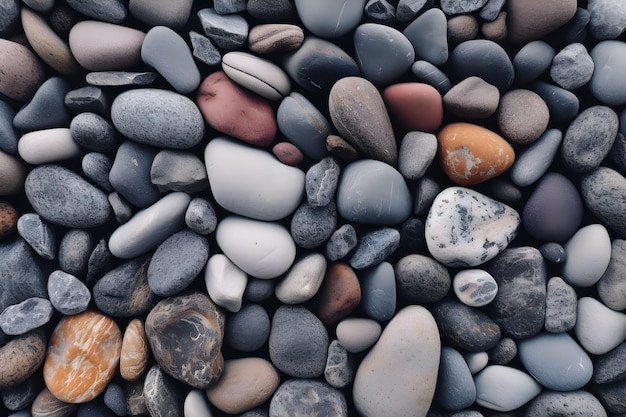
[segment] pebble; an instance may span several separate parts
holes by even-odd
[[[590,16],[589,29],[593,37],[600,40],[617,38],[626,28],[626,10],[623,5],[617,2],[609,0],[591,0],[587,6]]]
[[[167,298],[161,301],[151,310],[146,319],[145,326],[146,335],[154,357],[162,370],[175,379],[199,389],[205,389],[215,384],[223,373],[224,361],[221,350],[225,323],[225,317],[223,311],[213,303],[209,297],[199,292],[190,292]]]
[[[577,8],[577,2],[572,0],[563,0],[554,4],[547,5],[538,0],[527,1],[521,0],[513,0],[508,3],[507,8],[509,16],[508,21],[508,27],[509,33],[508,40],[513,43],[520,44],[541,38],[559,28],[568,22],[575,15]]]
[[[208,38],[194,31],[190,31],[189,33],[192,49],[192,56],[198,60],[208,65],[213,66],[220,64],[222,56],[219,51]]]
[[[353,382],[355,371],[355,367],[352,358],[347,351],[337,340],[333,340],[329,346],[326,365],[324,372],[324,377],[327,383],[336,388],[344,388],[348,385]]]
[[[145,257],[138,257],[111,270],[102,276],[93,286],[92,297],[99,310],[113,317],[131,317],[149,312],[152,307],[157,303],[158,297],[149,288],[146,273],[150,259]]]
[[[3,391],[14,387],[24,382],[39,370],[44,361],[46,353],[46,336],[43,330],[33,330],[25,334],[12,338],[0,348],[0,387]]]
[[[550,128],[545,131],[538,139],[519,153],[509,172],[512,182],[519,187],[525,187],[530,185],[541,179],[547,171],[554,160],[560,148],[563,135],[558,129]]]
[[[140,379],[145,373],[147,369],[150,353],[150,349],[144,327],[144,321],[138,318],[133,318],[125,329],[123,336],[121,349],[119,366],[120,374],[126,381],[135,381]]]
[[[4,239],[14,234],[17,229],[18,214],[15,208],[9,203],[5,201],[0,201],[0,239]]]
[[[13,126],[13,122],[16,112],[9,104],[4,101],[0,102],[0,152],[5,152],[9,154],[13,154],[17,153],[18,134]]]
[[[382,332],[381,326],[376,320],[364,318],[346,318],[337,324],[336,331],[338,341],[349,353],[359,353],[368,349],[376,343]]]
[[[361,284],[361,299],[360,308],[368,317],[381,322],[386,322],[393,318],[396,311],[396,303],[397,295],[393,267],[387,262],[381,262],[376,266],[363,271],[360,276]]]
[[[248,48],[253,52],[259,54],[264,54],[288,52],[296,50],[301,46],[304,40],[304,31],[298,26],[290,24],[284,24],[276,23],[274,24],[262,24],[254,26],[250,29],[248,37]]]
[[[19,19],[20,9],[17,1],[10,1],[2,5],[2,9],[0,21],[0,36],[4,37],[10,34],[18,23]]]
[[[607,106],[594,106],[580,112],[568,128],[564,136],[561,148],[561,157],[566,168],[573,173],[589,173],[598,167],[609,152],[616,138],[619,123],[617,114]]]
[[[514,57],[512,61],[515,71],[516,80],[520,82],[530,82],[535,80],[550,69],[556,53],[553,47],[546,42],[541,40],[536,40],[528,43],[521,48]]]
[[[85,281],[90,284],[102,276],[111,269],[111,254],[104,239],[101,239],[91,252],[87,264],[87,272]]]
[[[626,410],[626,405],[623,394],[623,391],[626,387],[625,381],[622,381],[611,384],[601,385],[594,391],[600,401],[605,405],[605,409],[609,415],[616,415],[623,414]]]
[[[131,0],[128,5],[129,12],[132,16],[152,26],[156,26],[161,25],[178,29],[186,23],[190,15],[193,1],[189,0],[163,1],[152,2],[143,0]]]
[[[600,280],[609,264],[611,256],[611,240],[605,227],[600,224],[592,224],[579,229],[565,244],[566,258],[562,272],[564,280],[575,287],[590,287]]]
[[[246,44],[249,30],[249,24],[240,14],[226,15],[219,15],[214,8],[204,8],[197,11],[197,16],[203,28],[206,35],[220,48],[227,51],[231,51],[240,48]]]
[[[267,343],[270,332],[270,319],[268,314],[264,308],[259,304],[245,303],[238,312],[228,315],[227,320],[228,325],[225,327],[224,338],[224,343],[233,348],[243,352],[253,352],[263,347]]]
[[[541,97],[534,92],[524,89],[515,89],[507,92],[501,97],[498,109],[496,114],[498,126],[502,132],[504,137],[511,143],[517,145],[527,145],[532,143],[538,139],[545,131],[548,125],[550,115],[548,107]]]
[[[13,155],[0,151],[0,175],[2,176],[3,180],[0,186],[0,195],[5,196],[21,193],[24,188],[24,179],[26,176],[27,171],[25,166],[20,159]]]
[[[476,374],[482,370],[487,366],[489,359],[489,355],[485,352],[463,352],[462,355],[467,364],[472,375]]]
[[[526,407],[524,413],[524,417],[536,416],[539,417],[555,417],[561,414],[571,413],[573,409],[578,414],[593,417],[605,417],[607,414],[599,400],[593,395],[585,391],[579,390],[567,392],[544,391],[532,400]]]
[[[438,325],[443,340],[452,347],[462,350],[472,352],[479,352],[491,349],[497,345],[501,336],[501,332],[499,326],[488,316],[479,309],[473,308],[451,298],[447,298],[434,305],[432,311]]]
[[[610,351],[616,347],[626,339],[626,316],[622,313],[612,310],[594,298],[590,297],[583,297],[578,300],[577,317],[574,331],[578,341],[586,351],[594,355],[601,355]]]
[[[399,149],[398,168],[399,172],[408,180],[416,180],[422,177],[430,166],[436,155],[438,144],[436,136],[429,133],[417,131],[413,131],[407,133],[403,138]]]
[[[120,0],[107,0],[97,4],[86,3],[80,0],[68,0],[68,5],[76,11],[89,17],[96,18],[107,22],[116,23],[120,23],[125,20],[128,14],[128,9],[126,3]]]
[[[500,99],[500,93],[496,87],[486,82],[482,78],[475,76],[470,76],[460,82],[450,89],[443,97],[443,105],[445,109],[453,114],[466,119],[482,119],[490,116],[496,112]]]
[[[566,254],[564,249],[559,243],[553,242],[548,242],[540,245],[538,249],[539,249],[543,257],[548,261],[554,263],[561,263],[565,262],[566,258]]]
[[[269,353],[272,363],[282,372],[292,377],[301,378],[316,378],[323,374],[325,367],[329,342],[327,330],[319,319],[305,307],[300,305],[281,305],[276,311],[272,319],[269,341]]]
[[[403,257],[395,263],[394,269],[398,298],[411,304],[426,304],[439,301],[445,297],[451,287],[451,278],[446,268],[435,260],[428,256],[417,254],[410,254]]]
[[[213,232],[217,226],[217,217],[213,205],[207,200],[203,198],[194,198],[189,204],[185,216],[185,222],[188,227],[195,232],[202,235],[207,235]]]
[[[186,417],[211,417],[212,413],[204,390],[196,389],[192,390],[186,395],[183,406],[183,415]]]
[[[590,381],[593,373],[593,365],[591,359],[572,337],[565,333],[541,333],[531,338],[518,341],[519,358],[526,369],[540,384],[549,389],[557,391],[574,391],[583,387]]]
[[[246,52],[234,51],[224,55],[222,59],[222,69],[233,81],[253,92],[261,96],[270,100],[280,100],[289,94],[291,89],[289,78],[282,69],[270,61],[256,56]]]
[[[568,90],[573,90],[582,87],[591,79],[594,72],[594,62],[583,44],[579,43],[573,43],[568,45],[556,54],[552,62],[550,69],[550,77],[557,85]]]
[[[531,376],[524,372],[513,367],[498,365],[492,365],[487,367],[474,378],[477,395],[476,403],[488,409],[503,412],[508,412],[519,408],[527,403],[535,397],[541,392],[541,385],[534,380]]]
[[[0,79],[0,93],[11,99],[22,101],[26,101],[32,98],[36,91],[45,80],[45,74],[43,64],[36,55],[32,53],[29,49],[19,43],[4,39],[0,39],[0,57],[2,76]]]
[[[109,179],[109,175],[113,164],[113,160],[104,154],[93,152],[91,152],[84,155],[81,162],[81,167],[86,177],[89,179],[103,191],[110,193],[115,191],[111,185]]]
[[[126,395],[124,391],[123,387],[115,383],[111,383],[107,388],[104,394],[103,399],[104,404],[112,411],[118,416],[125,416],[127,412]]]
[[[207,290],[210,297],[215,304],[226,309],[231,312],[235,313],[239,311],[242,305],[244,293],[248,278],[246,273],[233,264],[224,254],[216,254],[211,257],[206,265],[204,277]]]
[[[427,2],[426,0],[400,0],[398,4],[395,15],[398,22],[406,22],[410,21],[416,17],[423,9],[426,6]]]
[[[588,174],[583,176],[580,185],[582,197],[587,208],[601,221],[608,226],[608,228],[616,233],[618,238],[622,238],[626,237],[626,217],[622,201],[624,201],[622,197],[626,192],[624,186],[626,186],[626,181],[622,175],[610,168],[604,167],[600,167]]]
[[[265,21],[274,21],[278,20],[291,21],[296,15],[293,4],[287,0],[249,0],[247,3],[247,10],[250,15],[258,19]]]
[[[489,21],[482,24],[480,29],[482,34],[486,39],[497,42],[501,42],[505,41],[508,35],[507,22],[507,12],[502,10],[493,21]]]
[[[358,155],[357,151],[351,144],[341,137],[337,135],[329,135],[326,139],[326,148],[330,154],[346,162],[351,162],[357,159]]]
[[[287,380],[280,385],[272,397],[269,406],[269,416],[276,417],[303,416],[308,414],[319,415],[332,415],[338,417],[348,417],[348,410],[346,400],[343,393],[324,382],[312,379],[294,379]],[[308,398],[306,402],[302,401],[302,398]]]
[[[141,62],[141,46],[145,37],[145,33],[139,30],[128,27],[96,20],[85,20],[74,25],[69,34],[69,45],[73,56],[80,65],[90,71],[126,70],[139,66]]]
[[[388,164],[372,159],[363,159],[351,163],[344,167],[340,178],[336,196],[337,208],[339,214],[347,220],[358,223],[378,225],[391,225],[399,223],[407,219],[410,214],[412,202],[410,193],[405,181],[401,174]]]
[[[121,142],[119,133],[109,121],[102,116],[96,113],[86,111],[77,115],[71,120],[70,127],[70,133],[75,142],[81,146],[91,151],[103,153],[109,155],[115,154]]]
[[[90,401],[100,395],[114,376],[120,356],[122,337],[121,331],[113,319],[100,313],[90,310],[76,315],[63,317],[51,335],[43,369],[43,375],[47,387],[54,396],[62,401],[70,403],[84,403]]]
[[[493,277],[498,285],[498,292],[495,298],[489,306],[490,317],[500,326],[503,334],[515,338],[523,338],[530,337],[536,334],[543,328],[545,321],[545,314],[547,269],[541,254],[536,248],[528,246],[507,249],[487,265],[486,269]]]
[[[447,23],[445,14],[441,9],[435,8],[427,10],[411,21],[408,26],[404,29],[403,33],[409,40],[414,47],[416,60],[424,60],[432,64],[437,66],[445,64],[448,59],[448,48]]]
[[[626,241],[620,239],[616,239],[611,242],[610,257],[607,268],[597,283],[596,287],[601,301],[607,306],[617,311],[626,310],[626,300],[624,296],[626,289],[626,282],[623,278],[621,272],[626,261]]]
[[[520,221],[519,215],[514,209],[475,191],[464,187],[449,187],[438,194],[433,203],[425,223],[425,233],[428,249],[433,257],[444,265],[457,267],[464,266],[471,267],[480,265],[490,260],[504,250],[516,234]]]
[[[230,215],[219,222],[216,231],[216,242],[225,255],[236,265],[248,274],[254,277],[264,279],[276,278],[288,270],[294,262],[296,254],[296,245],[286,228],[279,223],[259,221],[234,215]]]
[[[241,87],[233,81],[223,71],[216,71],[203,80],[197,92],[196,102],[206,122],[212,128],[227,135],[251,144],[262,147],[270,145],[274,140],[278,129],[275,115],[270,103],[266,100]]]
[[[582,199],[574,183],[562,174],[549,172],[542,177],[525,204],[522,214],[522,223],[525,230],[534,238],[545,241],[563,242],[571,238],[581,225],[584,207]]]
[[[20,235],[35,251],[39,255],[45,259],[50,260],[55,258],[57,250],[57,239],[56,230],[48,223],[38,215],[33,213],[28,213],[21,216],[17,222],[17,230]]]
[[[605,354],[595,358],[594,363],[593,382],[596,384],[609,384],[618,381],[623,380],[623,377],[626,372],[623,361],[621,359],[626,348],[626,343],[623,342],[615,348]]]
[[[616,72],[618,73],[626,67],[626,61],[619,59],[612,59],[612,57],[620,56],[626,49],[626,43],[613,40],[607,40],[598,44],[589,52],[594,64],[594,71],[589,84],[589,89],[593,96],[605,105],[618,106],[626,103],[626,85],[621,78],[615,76]]]
[[[436,391],[435,396],[435,402],[446,410],[453,411],[462,410],[473,405],[476,399],[476,388],[469,368],[462,355],[456,350],[450,347],[442,347]]]
[[[363,15],[366,0],[350,0],[340,4],[330,0],[323,0],[313,4],[304,0],[295,0],[295,6],[296,10],[305,28],[315,35],[324,38],[336,38],[345,35],[357,26]]]
[[[494,348],[490,349],[488,353],[489,357],[489,363],[493,365],[504,365],[510,363],[517,355],[518,351],[517,344],[515,340],[509,337],[503,337]]]
[[[340,173],[340,167],[336,160],[332,157],[326,157],[310,167],[305,174],[305,188],[307,201],[311,206],[318,207],[322,207],[328,205],[334,199],[338,184]]]
[[[264,301],[268,299],[272,296],[274,292],[274,288],[275,284],[273,280],[269,280],[250,277],[248,281],[244,295],[247,301],[255,302],[259,302]]]
[[[325,276],[327,264],[326,258],[321,254],[313,252],[305,255],[296,261],[277,284],[274,291],[277,298],[282,302],[286,304],[299,304],[309,300],[316,294],[320,287]]]
[[[577,295],[575,290],[560,277],[551,277],[547,283],[546,298],[545,329],[550,332],[555,333],[559,333],[572,330],[575,326],[577,314]]]
[[[37,165],[67,160],[80,155],[82,150],[78,144],[73,139],[69,129],[65,128],[53,128],[30,132],[25,134],[19,139],[18,146],[18,151],[21,158],[30,164]]]
[[[452,86],[450,81],[448,78],[439,68],[428,62],[423,60],[418,60],[411,66],[411,72],[417,77],[419,81],[423,82],[432,86],[443,96],[449,91]]]
[[[31,413],[32,417],[48,417],[51,412],[53,416],[63,416],[70,415],[76,411],[78,407],[78,404],[72,404],[61,401],[52,395],[48,388],[44,388],[37,396],[34,401],[31,408]]]
[[[165,149],[156,154],[152,162],[150,169],[150,182],[158,187],[160,193],[171,191],[182,191],[191,194],[205,190],[209,187],[207,174],[205,166],[199,158],[191,152],[176,150]]]
[[[452,71],[448,71],[449,75],[456,83],[470,76],[478,76],[488,83],[498,88],[501,94],[508,90],[513,83],[515,76],[513,65],[510,58],[501,46],[494,42],[486,39],[473,39],[462,42],[451,51],[448,62]]]
[[[540,95],[547,105],[550,111],[550,115],[553,120],[568,121],[572,120],[578,113],[580,104],[579,100],[575,94],[569,91],[549,83],[538,81],[532,84],[533,90]]]
[[[466,269],[455,274],[453,281],[453,290],[459,300],[470,307],[481,307],[490,303],[497,296],[498,288],[496,281],[490,274],[483,270],[479,269]]]
[[[147,270],[147,277],[150,288],[154,293],[162,297],[172,296],[182,291],[189,286],[205,266],[209,258],[209,242],[205,237],[190,230],[183,230],[172,235],[160,244],[154,253]]]
[[[443,116],[443,107],[441,95],[434,87],[424,83],[401,83],[394,84],[384,89],[382,93],[384,100],[392,116],[408,129],[420,131],[433,132],[438,129],[441,124]]]
[[[249,357],[237,359],[227,360],[224,364],[224,371],[218,382],[206,390],[206,395],[213,406],[226,413],[233,414],[242,413],[262,404],[270,399],[280,384],[280,376],[278,371],[268,360],[258,357]]]
[[[53,307],[48,299],[36,297],[31,297],[18,304],[12,305],[5,308],[0,315],[0,329],[7,335],[22,335],[42,326],[49,322],[53,313]]]
[[[25,131],[29,131],[60,127],[65,126],[69,121],[69,113],[64,105],[64,98],[68,90],[67,82],[62,77],[52,77],[45,81],[37,90],[30,101],[23,106],[15,115],[13,119],[13,126],[18,129]]]
[[[415,60],[414,48],[406,35],[394,28],[379,23],[366,23],[357,27],[354,33],[355,54],[362,76],[376,85],[385,85],[395,80],[408,71]]]
[[[379,339],[358,366],[354,381],[353,390],[354,405],[360,414],[366,416],[382,415],[386,413],[397,415],[425,416],[429,409],[435,393],[441,346],[437,324],[428,310],[420,306],[408,306],[399,311],[387,325]]]
[[[472,0],[464,1],[460,3],[452,0],[442,0],[441,5],[443,11],[448,15],[464,14],[469,13],[476,11],[484,6],[488,1],[486,0]]]
[[[120,224],[124,224],[131,218],[133,213],[133,209],[129,202],[119,193],[116,191],[109,194],[108,199],[112,209],[115,216],[116,221]]]
[[[47,290],[50,302],[56,310],[65,315],[72,315],[81,313],[87,309],[91,300],[91,294],[87,286],[76,277],[60,270],[55,270],[50,275],[47,282]]]
[[[145,404],[144,414],[160,416],[172,416],[176,417],[180,416],[180,407],[182,400],[179,393],[176,389],[175,381],[156,363],[149,370],[144,381],[142,394]]]
[[[345,318],[359,305],[361,298],[361,287],[360,282],[355,272],[349,265],[342,263],[332,263],[327,266],[326,274],[318,291],[312,302],[312,310],[323,323],[328,326],[333,325]]]
[[[453,16],[448,19],[447,29],[448,35],[448,39],[451,45],[457,45],[465,41],[471,40],[476,38],[479,32],[479,24],[478,20],[474,15],[468,14],[463,14],[459,15]]]
[[[365,15],[371,20],[375,22],[384,24],[393,25],[396,21],[396,8],[391,4],[385,0],[369,0],[365,5]]]
[[[361,269],[370,267],[378,264],[389,257],[395,251],[399,245],[400,239],[400,234],[396,229],[390,228],[379,228],[366,233],[360,238],[349,260],[350,266],[355,269]]]
[[[438,132],[440,160],[445,173],[451,180],[460,185],[472,185],[487,181],[501,174],[511,167],[515,159],[515,152],[509,143],[502,137],[496,133],[478,125],[462,122],[448,124]]]

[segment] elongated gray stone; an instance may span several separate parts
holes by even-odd
[[[44,325],[49,321],[52,316],[54,310],[49,300],[44,298],[36,297],[31,297],[18,304],[12,305],[4,309],[0,315],[0,328],[6,335],[21,335]]]
[[[86,75],[86,80],[90,85],[108,87],[133,86],[144,86],[153,83],[157,78],[157,74],[153,72],[141,72],[119,71],[100,71],[96,72],[91,72]]]

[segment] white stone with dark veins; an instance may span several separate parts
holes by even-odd
[[[520,224],[520,216],[515,210],[508,206],[470,189],[462,187],[449,187],[438,194],[433,203],[425,223],[425,233],[428,249],[433,257],[447,266],[456,267],[473,267],[484,263],[493,258],[499,253],[504,250],[516,235]]]

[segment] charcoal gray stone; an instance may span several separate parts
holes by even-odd
[[[550,112],[550,117],[555,120],[564,121],[568,121],[574,118],[578,113],[579,107],[580,105],[578,97],[573,93],[550,83],[549,83],[539,81],[532,84],[532,90],[540,95],[547,105]]]
[[[17,222],[17,230],[20,235],[35,251],[40,256],[50,261],[56,257],[57,247],[57,237],[55,228],[38,215],[33,213],[28,213],[21,216]]]
[[[10,34],[14,29],[17,25],[20,20],[20,11],[19,2],[16,0],[9,0],[1,3],[0,7],[0,36],[4,37]]]
[[[443,96],[453,87],[448,77],[439,68],[427,61],[423,60],[418,60],[411,66],[411,71],[417,78],[419,80],[432,86]]]
[[[307,249],[315,248],[328,240],[336,228],[338,219],[337,210],[335,203],[331,202],[325,206],[319,207],[312,206],[308,202],[304,202],[293,214],[290,227],[291,235],[295,242],[301,247]]]
[[[549,69],[557,52],[546,42],[542,40],[536,40],[528,43],[519,50],[512,61],[517,81],[524,83],[532,81],[536,79]]]
[[[4,309],[0,315],[0,328],[5,334],[14,336],[18,335],[22,335],[30,331],[45,325],[51,318],[54,310],[49,300],[45,298],[37,297],[31,297],[18,304],[11,305]]]
[[[70,130],[72,137],[78,144],[91,151],[112,155],[116,152],[122,141],[120,135],[111,123],[102,116],[96,113],[90,112],[82,112],[74,117],[70,124]]]
[[[401,252],[423,252],[426,250],[425,231],[425,227],[424,222],[420,219],[411,217],[401,224],[400,229],[400,243],[398,249]]]
[[[436,181],[429,177],[422,177],[418,182],[415,189],[415,196],[413,210],[413,214],[417,216],[424,217],[427,215],[430,208],[437,195],[441,192],[441,186]]]
[[[85,278],[85,282],[90,285],[92,285],[107,272],[110,271],[112,255],[108,249],[107,242],[103,239],[101,239],[90,254],[87,265],[87,273]]]
[[[216,12],[214,8],[205,8],[198,11],[197,15],[207,36],[219,47],[227,51],[230,51],[238,49],[245,45],[248,35],[249,27],[248,23],[242,15],[221,15]]]
[[[127,222],[132,216],[133,212],[133,207],[119,192],[115,191],[108,195],[108,199],[114,214],[116,220],[119,224],[123,224]]]
[[[603,167],[599,168],[582,177],[580,187],[582,196],[587,208],[609,228],[615,232],[618,238],[622,239],[626,238],[626,179],[620,174],[611,168]]]
[[[395,263],[394,267],[396,283],[400,299],[410,304],[426,304],[436,302],[442,300],[450,290],[452,282],[450,275],[446,268],[438,262],[432,258],[424,255],[416,254],[410,254],[403,257]]]
[[[565,415],[573,417],[606,417],[607,413],[600,401],[593,395],[585,391],[580,390],[565,392],[561,392],[545,390],[527,404],[523,412],[523,417],[556,417]]]
[[[91,301],[91,294],[87,286],[76,277],[68,273],[58,270],[54,270],[48,278],[47,289],[50,301],[53,307],[58,311],[64,315],[72,315],[80,313],[87,309]]]
[[[382,262],[371,268],[361,271],[359,278],[361,283],[361,296],[360,307],[367,316],[379,322],[387,322],[395,315],[396,307],[397,293],[393,267],[387,262]]]
[[[76,113],[91,112],[104,116],[108,116],[110,108],[110,103],[108,97],[101,88],[93,86],[85,86],[68,92],[65,97],[64,102],[68,109]]]
[[[177,150],[162,150],[155,156],[150,169],[150,181],[157,186],[160,192],[175,191],[183,191],[191,194],[208,189],[209,185],[206,168],[202,162],[197,156],[190,152]]]
[[[85,176],[89,179],[104,192],[109,193],[113,192],[114,190],[109,181],[109,175],[114,161],[111,158],[104,154],[96,152],[91,152],[84,155],[81,162],[81,166]]]
[[[396,18],[398,22],[404,23],[408,22],[412,20],[417,16],[428,6],[432,6],[432,0],[400,0],[396,8]]]
[[[344,388],[349,385],[353,381],[355,373],[355,367],[349,353],[347,351],[337,340],[333,340],[329,345],[326,365],[324,372],[324,377],[327,383],[336,388]]]
[[[153,72],[141,72],[119,71],[101,71],[97,72],[91,72],[86,75],[86,82],[93,86],[112,87],[139,86],[145,86],[153,83],[157,78],[157,74]]]
[[[593,362],[594,368],[592,381],[597,384],[603,384],[612,383],[618,381],[626,380],[626,342],[622,342],[622,343],[609,352],[594,358]]]
[[[213,66],[221,63],[221,54],[219,51],[208,38],[194,31],[190,31],[189,35],[192,47],[192,56],[205,64]]]
[[[626,392],[626,381],[620,381],[609,384],[605,384],[597,386],[594,391],[595,396],[599,399],[607,413],[607,415],[615,415],[619,414],[622,415],[626,413],[626,397],[623,392]]]
[[[65,97],[68,91],[68,83],[62,77],[52,77],[44,82],[37,90],[31,100],[18,111],[13,120],[13,125],[18,129],[25,131],[31,131],[59,127],[65,127],[70,119],[70,115],[64,103]]]
[[[146,407],[150,415],[168,417],[180,417],[183,400],[177,389],[176,381],[171,377],[156,363],[148,371],[144,381],[143,396],[145,400]]]
[[[448,62],[450,69],[448,73],[450,77],[454,82],[458,82],[470,76],[477,76],[489,83],[497,87],[502,94],[510,88],[514,80],[515,76],[514,68],[508,55],[504,49],[498,44],[492,41],[484,39],[474,39],[463,42],[458,45],[451,51]],[[452,1],[453,4],[465,4],[456,1]]]
[[[120,385],[116,383],[110,383],[107,387],[104,393],[103,400],[104,404],[112,411],[118,416],[125,416],[128,410],[127,407],[127,403],[126,394],[124,388]]]
[[[227,316],[224,337],[224,342],[229,346],[237,350],[244,352],[252,352],[262,348],[267,343],[270,332],[270,319],[268,313],[261,305],[257,304],[247,303],[236,313],[232,313]]]
[[[607,158],[619,172],[623,174],[626,173],[626,138],[622,132],[618,132],[613,146],[609,152]],[[623,115],[620,118],[620,127],[622,124]]]
[[[129,5],[129,11],[134,17],[146,23],[151,27],[161,25],[177,30],[181,29],[189,19],[193,5],[193,0],[179,0],[156,2],[149,0],[130,0]]]
[[[464,409],[471,406],[474,402],[476,398],[476,388],[469,368],[462,355],[456,350],[448,346],[444,346],[441,353],[436,391],[434,400],[442,408],[449,411],[456,411]]]
[[[127,2],[120,0],[106,0],[97,2],[93,2],[85,0],[67,0],[68,5],[78,12],[86,16],[99,20],[112,23],[122,23],[128,15],[128,7]]]
[[[61,226],[73,228],[89,228],[103,225],[110,219],[111,209],[106,196],[103,192],[95,187],[73,172],[59,165],[43,165],[35,168],[28,174],[25,183],[26,196],[37,213],[47,221]]]
[[[626,270],[626,241],[621,239],[614,239],[611,244],[611,255],[609,264],[604,273],[598,282],[596,287],[600,298],[605,305],[617,311],[621,311],[626,309],[626,277],[622,271]]]
[[[400,240],[400,233],[395,228],[380,228],[366,233],[360,238],[349,260],[350,266],[355,269],[361,269],[370,267],[376,265],[391,255],[398,247]]]
[[[307,171],[305,177],[305,189],[308,203],[312,206],[318,207],[328,205],[333,199],[337,189],[340,172],[340,167],[336,160],[332,157],[327,157],[310,167]]]
[[[118,149],[110,172],[109,179],[111,185],[117,191],[127,200],[135,206],[144,208],[149,206],[159,200],[161,194],[157,186],[151,182],[150,173],[151,167],[158,152],[157,148],[149,146],[132,141],[125,141]]]
[[[548,262],[557,263],[564,263],[566,259],[566,254],[565,250],[561,244],[554,242],[550,242],[542,244],[538,247],[542,255]]]
[[[273,296],[275,284],[273,280],[262,279],[251,277],[249,277],[248,282],[244,295],[245,299],[251,302],[261,302],[266,300]]]
[[[203,198],[195,198],[190,203],[185,214],[185,224],[193,231],[202,235],[207,235],[213,232],[217,226],[217,217],[213,205],[207,200]]]
[[[550,77],[556,84],[565,89],[572,90],[582,87],[590,80],[594,72],[594,62],[583,44],[579,43],[573,43],[568,45],[560,51],[554,57],[550,71]]]
[[[288,0],[248,0],[247,5],[247,12],[252,16],[263,21],[275,23],[292,21],[296,15],[294,5]]]
[[[491,364],[500,365],[504,365],[509,363],[516,357],[517,353],[517,344],[514,339],[507,337],[503,337],[498,343],[495,347],[488,351],[489,356],[489,360]]]
[[[0,395],[2,402],[6,408],[13,411],[18,410],[24,410],[21,412],[28,413],[22,417],[31,417],[30,412],[26,410],[33,402],[34,400],[44,387],[44,383],[42,379],[36,378],[28,378],[27,380],[10,388],[4,389],[0,391]],[[16,414],[12,414],[13,417]]]
[[[4,310],[7,306],[21,302],[30,297],[47,297],[46,286],[47,273],[40,259],[26,242],[20,236],[0,241],[0,275],[0,311]]]
[[[415,50],[415,56],[417,60],[424,60],[429,62],[434,65],[440,65],[445,64],[448,59],[447,22],[445,14],[439,8],[433,8],[428,10],[415,19],[404,29],[403,34],[409,39]]]
[[[369,0],[365,6],[365,15],[371,20],[377,23],[392,25],[396,22],[396,8],[386,0]]]
[[[335,230],[326,244],[325,251],[327,259],[331,261],[335,261],[344,258],[358,243],[356,232],[354,228],[351,224],[345,224]]]
[[[10,154],[16,154],[18,149],[17,145],[18,141],[18,136],[13,126],[12,122],[15,115],[15,111],[7,102],[0,100],[0,150]]]
[[[272,397],[269,408],[269,415],[272,417],[287,417],[311,415],[322,416],[347,417],[348,413],[347,404],[343,393],[340,391],[321,381],[308,379],[289,379],[281,384]],[[309,398],[309,401],[302,401],[303,398]]]

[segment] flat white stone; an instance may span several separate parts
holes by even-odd
[[[295,211],[304,195],[305,173],[297,168],[283,164],[268,151],[250,146],[226,137],[217,137],[210,141],[205,150],[205,161],[209,181],[213,195],[217,203],[224,208],[236,214],[259,220],[273,221],[281,219],[289,215]]]
[[[489,355],[485,352],[463,352],[462,354],[465,360],[472,375],[476,374],[484,369],[487,365],[489,361]]]
[[[593,224],[580,229],[565,243],[564,247],[566,254],[566,260],[563,266],[562,277],[565,281],[574,286],[579,287],[588,287],[594,285],[602,276],[608,267],[611,255],[611,240],[607,230],[602,224]]]
[[[514,410],[522,406],[531,400],[542,391],[541,385],[534,380],[531,376],[520,370],[511,367],[499,365],[492,365],[487,367],[474,378],[475,382],[477,394],[476,404],[492,410],[506,412]]]
[[[236,51],[227,53],[222,57],[222,67],[225,73],[234,81],[244,87],[270,100],[280,100],[289,94],[291,90],[289,78],[282,69],[270,61],[245,52]]]
[[[238,312],[241,308],[243,297],[247,284],[248,279],[247,274],[230,261],[224,254],[216,254],[209,258],[205,271],[205,284],[210,298],[218,305],[225,308],[233,313]]]
[[[184,227],[184,216],[191,197],[183,192],[174,192],[165,196],[152,205],[136,213],[130,220],[119,227],[112,234],[108,243],[110,252],[115,256],[122,259],[131,259],[146,253],[170,236]]]
[[[574,329],[575,334],[579,342],[586,351],[595,355],[601,355],[608,352],[616,347],[626,339],[626,315],[622,313],[615,311],[607,307],[599,301],[591,297],[583,297],[578,300],[577,315],[577,320]]]
[[[18,152],[22,159],[31,164],[36,165],[73,158],[81,154],[82,149],[73,139],[69,128],[54,128],[30,132],[23,135],[18,142]]]
[[[184,417],[212,417],[213,415],[209,406],[207,397],[206,396],[205,390],[196,389],[189,392],[185,398],[183,407],[183,411]]]
[[[359,366],[354,380],[353,391],[354,405],[362,417],[394,416],[415,417],[425,417],[431,405],[435,390],[439,365],[441,345],[437,324],[429,311],[422,306],[412,305],[401,309],[388,324],[377,342],[367,354]]]
[[[267,222],[232,215],[223,219],[218,225],[216,231],[216,242],[223,252],[231,261],[245,272],[254,277],[262,279],[276,278],[284,273],[290,268],[294,261],[296,253],[296,246],[288,230],[279,223]]]
[[[453,290],[458,299],[465,304],[471,307],[480,307],[488,304],[496,297],[498,290],[497,281],[486,271],[479,269],[468,269],[458,272],[453,279]]]
[[[348,352],[355,353],[361,352],[371,347],[380,337],[382,330],[380,323],[372,319],[351,317],[343,320],[337,324],[336,331],[336,335],[339,342]]]
[[[286,304],[298,304],[306,301],[312,298],[318,291],[323,281],[326,272],[327,262],[325,257],[318,253],[311,253],[296,261],[283,278],[275,287],[275,295],[280,301]]]

